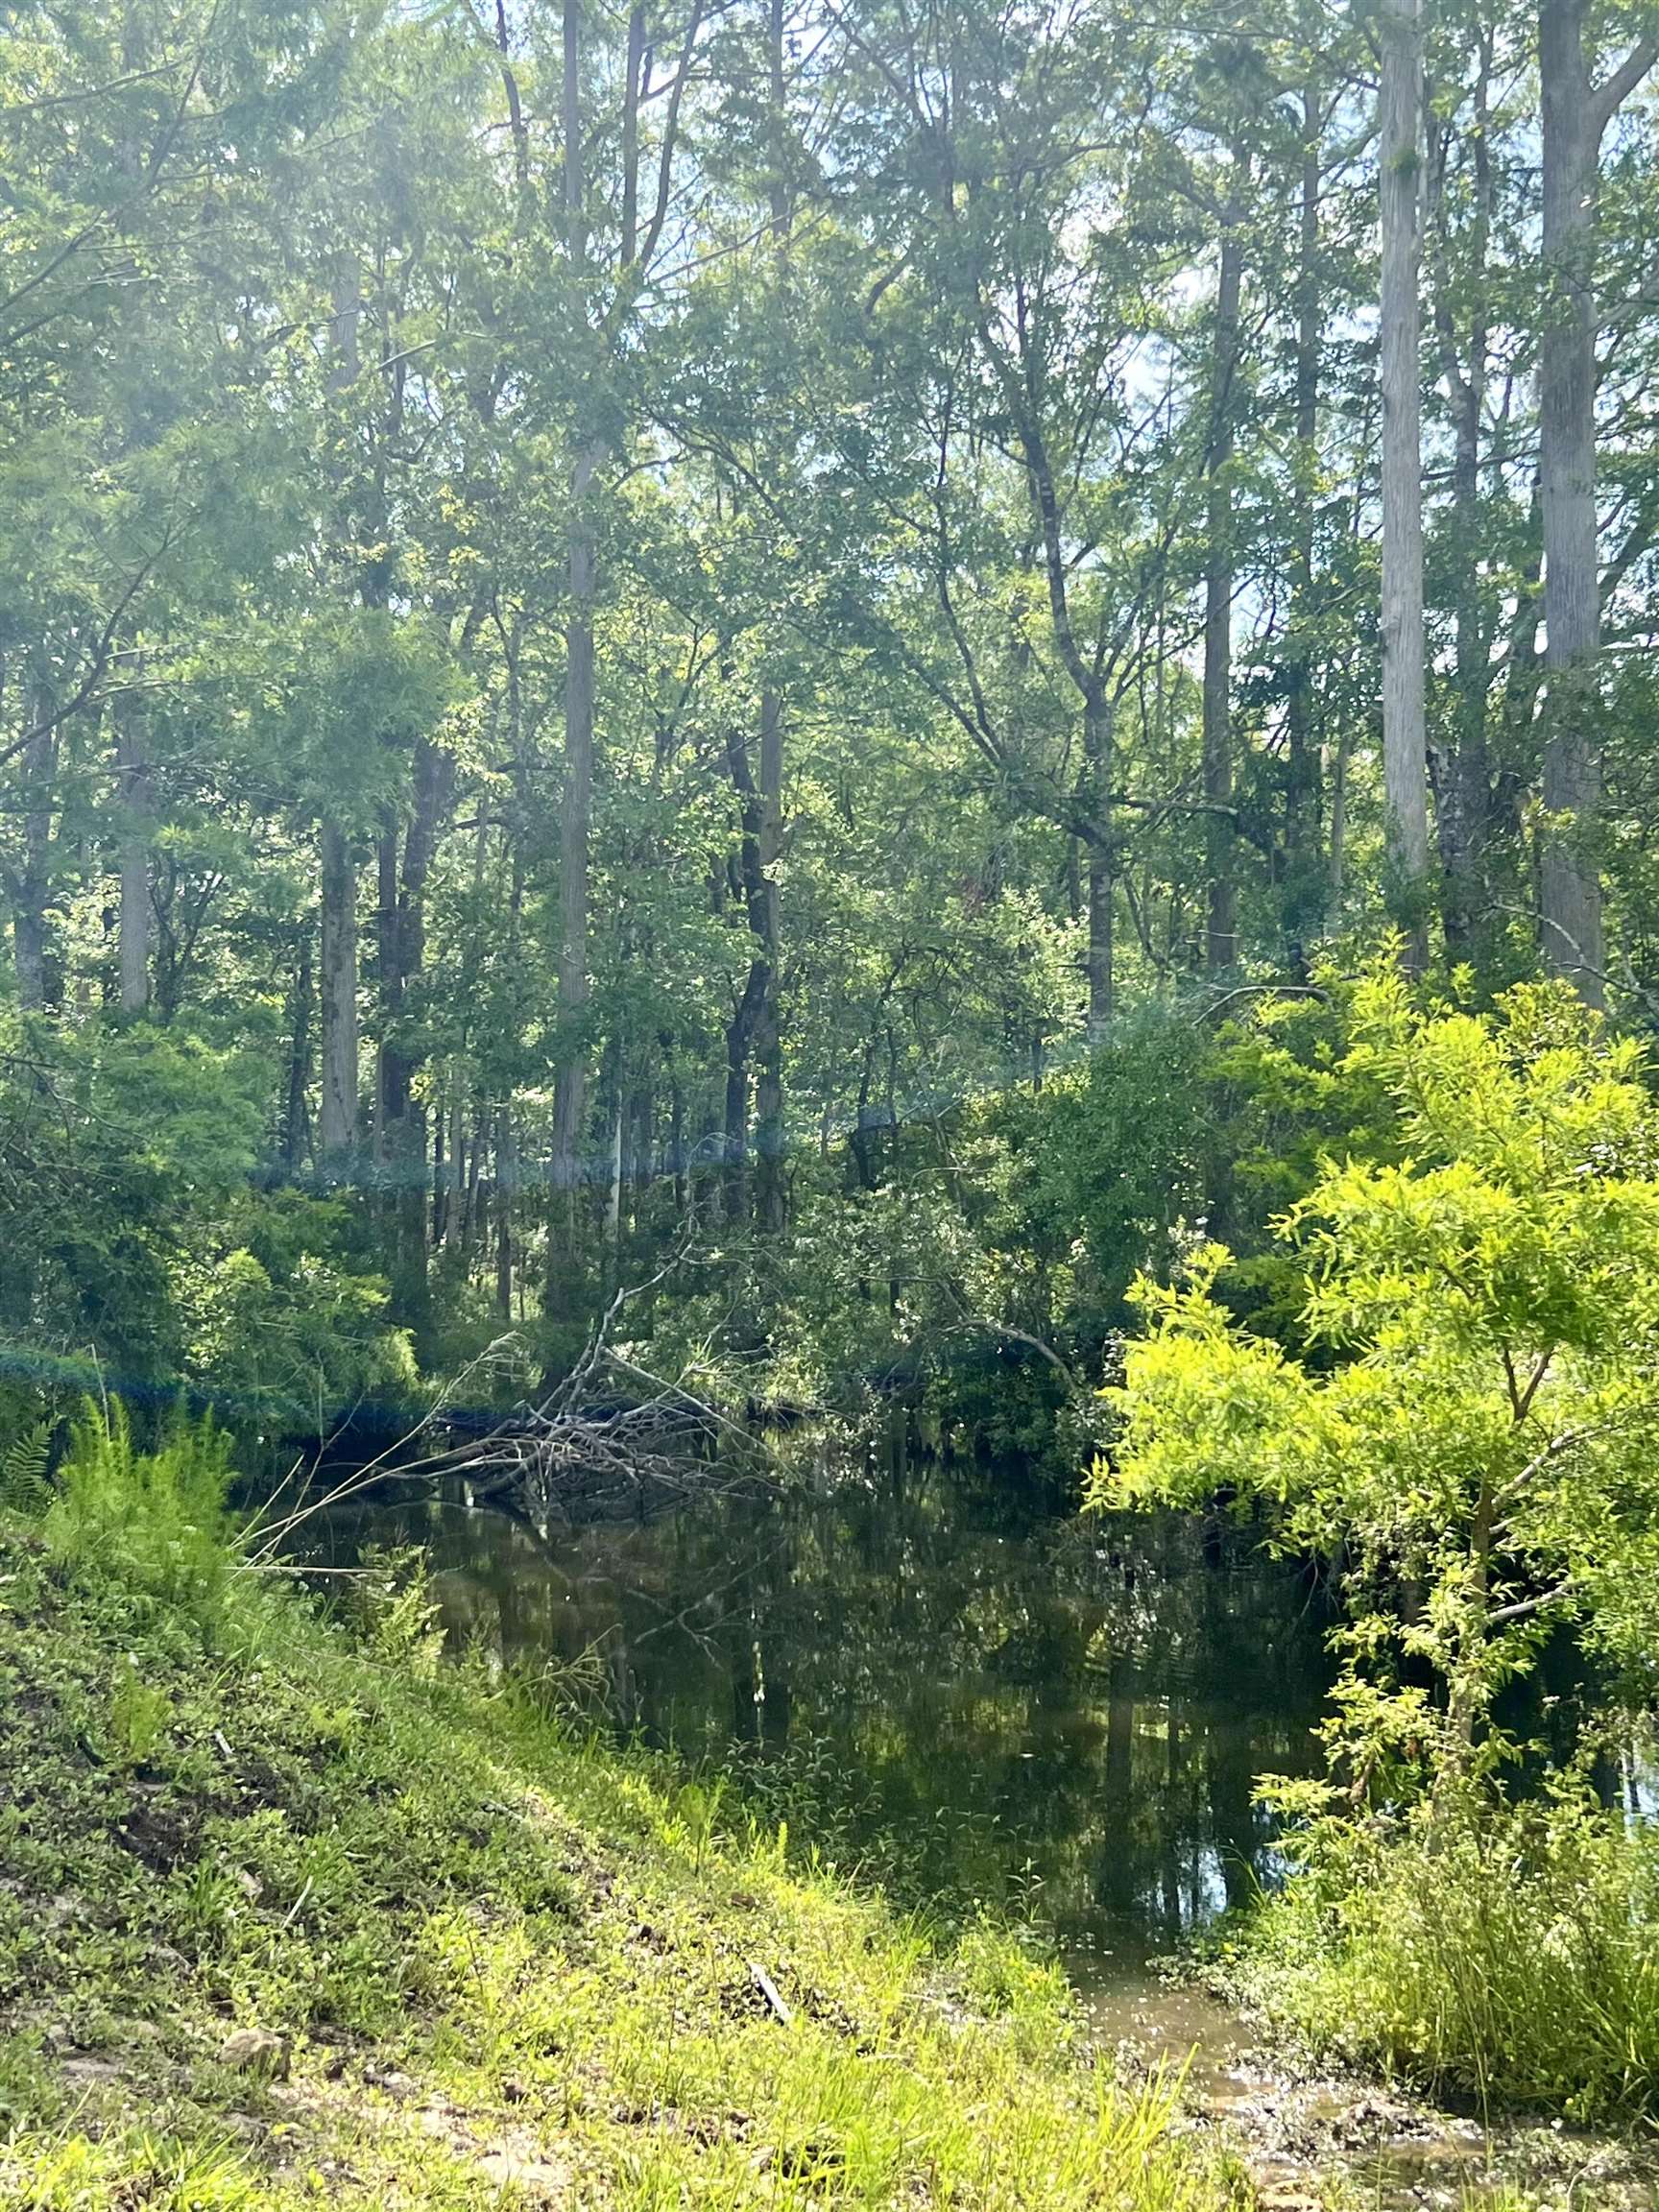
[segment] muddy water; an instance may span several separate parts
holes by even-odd
[[[1244,2159],[1266,2212],[1473,2212],[1525,2204],[1544,2212],[1652,2212],[1659,2203],[1659,2155],[1625,2139],[1454,2113],[1388,2085],[1298,2068],[1265,2043],[1251,2024],[1199,1987],[1165,1982],[1151,1963],[1080,1984],[1094,2031],[1128,2073],[1180,2074],[1186,2126],[1197,2134],[1218,2130]]]

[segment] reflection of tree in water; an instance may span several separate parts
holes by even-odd
[[[612,1717],[660,1742],[733,1766],[761,1810],[835,1857],[872,1860],[916,1893],[1003,1899],[1013,1887],[1035,1887],[1039,1909],[1076,1943],[1111,1920],[1161,1937],[1244,1895],[1269,1841],[1251,1793],[1257,1772],[1307,1768],[1324,1679],[1319,1629],[1298,1576],[1255,1555],[1244,1541],[1171,1518],[1064,1523],[1021,1513],[1017,1478],[915,1461],[848,1474],[827,1497],[791,1490],[766,1503],[717,1499],[651,1523],[536,1533],[505,1519],[429,1503],[367,1508],[333,1532],[343,1552],[364,1540],[420,1542],[430,1550],[451,1632],[484,1639],[517,1661],[569,1663],[602,1650]]]

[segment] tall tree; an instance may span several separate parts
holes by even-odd
[[[1233,604],[1235,592],[1235,530],[1231,478],[1239,394],[1240,303],[1243,254],[1241,191],[1248,173],[1248,156],[1237,145],[1232,151],[1227,190],[1220,211],[1219,262],[1211,365],[1202,722],[1203,791],[1212,810],[1207,817],[1208,898],[1205,966],[1211,977],[1226,974],[1238,958],[1235,863],[1232,668]]]
[[[1380,313],[1382,468],[1382,730],[1387,856],[1400,911],[1407,918],[1410,957],[1419,967],[1427,957],[1427,932],[1419,906],[1428,868],[1426,677],[1423,566],[1419,271],[1419,186],[1422,162],[1422,60],[1419,0],[1387,0],[1379,16],[1382,42],[1379,142],[1382,268]]]
[[[1601,786],[1597,679],[1600,631],[1600,584],[1596,465],[1597,205],[1601,141],[1612,117],[1659,59],[1659,38],[1645,36],[1599,86],[1594,83],[1585,52],[1587,0],[1543,0],[1539,14],[1539,64],[1542,92],[1543,249],[1546,288],[1540,353],[1540,446],[1549,702],[1543,773],[1544,835],[1541,871],[1541,936],[1546,960],[1594,1005],[1603,1001],[1606,964],[1596,841]]]

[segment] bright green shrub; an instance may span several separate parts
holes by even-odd
[[[1546,2107],[1584,2121],[1659,2112],[1659,1835],[1607,1815],[1587,1791],[1564,1788],[1545,1801],[1500,1809],[1473,1803],[1455,1816],[1320,1827],[1306,1868],[1282,1895],[1266,1901],[1245,1939],[1241,1977],[1271,2011],[1295,2023],[1319,2048],[1365,2064],[1384,2064],[1476,2102]]]
[[[106,1410],[91,1406],[76,1429],[42,1527],[49,1551],[63,1569],[105,1576],[135,1597],[207,1621],[221,1608],[233,1568],[225,1503],[231,1475],[228,1442],[208,1421],[176,1420],[151,1452],[136,1449],[127,1409],[116,1400]]]

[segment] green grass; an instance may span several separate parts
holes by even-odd
[[[1306,1873],[1261,1908],[1245,1930],[1232,1971],[1270,2016],[1300,2031],[1318,2051],[1394,2072],[1481,2109],[1518,2108],[1585,2123],[1659,2121],[1659,1835],[1600,1808],[1584,1789],[1565,1781],[1554,1794],[1512,1807],[1483,1800],[1436,1817],[1429,1807],[1407,1820],[1334,1832]]]
[[[148,1473],[160,1548],[132,1520],[108,1527],[132,1484],[84,1438],[93,1474],[61,1489],[42,1522],[0,1518],[0,2204],[45,2212],[220,2212],[327,2205],[408,2208],[932,2206],[1212,2212],[1249,2196],[1170,2128],[1167,2096],[1119,2088],[1082,2044],[1063,1980],[1048,1962],[988,1927],[938,1957],[924,1927],[830,1877],[793,1868],[776,1833],[721,1837],[703,1792],[662,1766],[573,1736],[521,1694],[436,1661],[417,1606],[381,1608],[371,1635],[349,1638],[265,1579],[214,1571],[210,1501],[189,1519],[190,1481]],[[290,2039],[289,2078],[259,2081],[218,2061],[226,2034],[250,2024]],[[757,1989],[752,1963],[770,1976],[791,2014],[781,2023]]]

